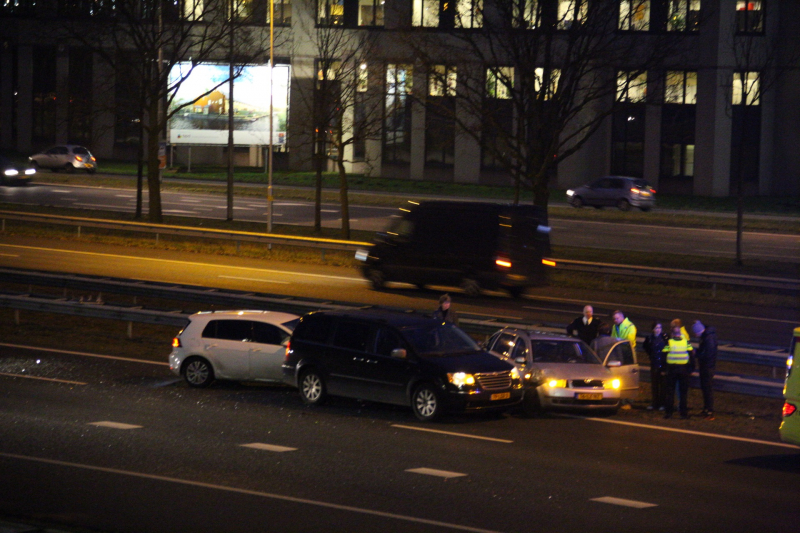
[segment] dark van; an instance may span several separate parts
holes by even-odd
[[[328,395],[348,397],[411,407],[419,420],[428,421],[436,419],[445,411],[504,410],[522,401],[523,384],[515,367],[482,349],[477,343],[458,327],[420,315],[375,311],[324,311],[309,314],[301,318],[290,339],[282,368],[285,382],[298,388],[304,402],[311,405],[322,404]]]
[[[540,207],[529,205],[505,205],[488,203],[432,201],[417,204],[409,203],[386,232],[378,233],[373,246],[368,250],[358,250],[356,259],[363,261],[362,272],[376,290],[382,289],[387,281],[407,282],[422,287],[426,285],[443,285],[460,286],[468,295],[478,295],[482,289],[504,289],[514,296],[519,296],[526,288],[546,283],[546,268],[542,261],[551,251],[546,211]]]

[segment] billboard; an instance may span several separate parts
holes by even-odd
[[[228,81],[229,69],[228,64],[198,64],[191,70],[191,63],[179,63],[170,71],[170,86],[174,85],[186,73],[191,71],[188,77],[180,86],[170,107],[170,114],[183,104],[188,104],[173,115],[169,123],[169,140],[171,144],[227,145],[228,139],[228,112],[231,100]],[[233,101],[234,123],[234,145],[269,145],[270,68],[266,65],[243,66],[241,73],[234,81]],[[277,64],[273,70],[273,144],[285,144],[288,108],[289,72],[290,66]],[[215,87],[214,91],[202,96]]]

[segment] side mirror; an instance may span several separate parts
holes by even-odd
[[[617,360],[611,360],[613,361],[609,361],[606,366],[609,367],[621,367],[622,365],[621,361]]]
[[[523,365],[527,364],[525,363],[527,362],[525,357],[518,357],[513,360],[518,364]]]
[[[404,359],[407,357],[407,353],[405,349],[401,348],[396,348],[391,351],[391,356],[397,358]]]

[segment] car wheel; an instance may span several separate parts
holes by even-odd
[[[307,370],[302,373],[299,380],[299,390],[303,402],[309,405],[319,405],[324,403],[327,394],[323,378],[314,370]]]
[[[90,174],[94,174],[96,173],[96,169],[92,168],[93,169],[87,169],[87,173]]]
[[[571,205],[576,208],[582,208],[585,204],[584,200],[580,197],[578,196],[574,196],[571,200]]]
[[[411,403],[415,416],[421,421],[427,422],[435,420],[441,413],[442,407],[438,392],[432,384],[422,384],[416,388],[412,396]]]
[[[522,415],[529,418],[536,417],[542,414],[542,408],[537,389],[527,389],[523,397],[523,401],[521,405]]]
[[[617,202],[617,206],[619,210],[624,211],[629,211],[631,207],[630,203],[625,199],[621,199]]]
[[[479,296],[481,293],[481,288],[480,284],[477,279],[469,276],[463,278],[460,285],[461,288],[468,296],[473,297]]]
[[[184,378],[188,385],[192,387],[203,388],[211,384],[214,379],[214,373],[213,369],[208,361],[199,357],[195,357],[187,360],[182,365],[181,370]]]
[[[371,285],[374,290],[381,290],[385,288],[386,279],[384,274],[379,268],[374,268],[369,271],[368,276],[368,280],[370,281]]]
[[[645,206],[640,208],[642,212],[649,212],[651,209],[651,207]]]
[[[67,164],[63,167],[66,173],[74,173],[75,171],[75,169],[73,165],[71,164]]]

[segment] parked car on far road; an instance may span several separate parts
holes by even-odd
[[[523,401],[523,413],[529,416],[544,410],[571,409],[591,409],[616,410],[619,405],[623,388],[630,385],[631,378],[622,377],[631,369],[617,358],[625,348],[608,350],[608,360],[604,361],[582,340],[557,334],[544,333],[514,328],[505,328],[495,333],[487,343],[487,348],[499,357],[516,365],[525,383],[525,393]],[[638,391],[638,365],[636,365],[635,386]],[[630,344],[624,341],[629,352]]]
[[[24,184],[28,183],[36,172],[35,168],[24,168],[15,164],[7,158],[0,156],[0,171],[3,171],[0,175],[0,184],[5,185],[13,183]]]
[[[173,350],[169,357],[170,371],[183,377],[191,387],[206,387],[216,379],[282,382],[282,365],[288,340],[299,319],[297,315],[279,312],[261,311],[215,311],[195,313],[189,317],[189,322],[173,340]]]
[[[97,163],[96,158],[92,155],[88,149],[82,146],[69,144],[54,146],[42,152],[30,156],[29,159],[35,167],[40,168],[52,169],[54,171],[63,170],[69,172],[73,172],[76,170],[84,170],[91,174],[95,173],[97,169]]]
[[[616,206],[619,210],[628,211],[632,207],[637,207],[644,211],[649,211],[655,204],[655,196],[656,190],[649,185],[645,180],[639,178],[619,176],[606,176],[586,185],[567,190],[568,201],[573,206],[579,208],[585,205],[600,208],[607,206]]]

